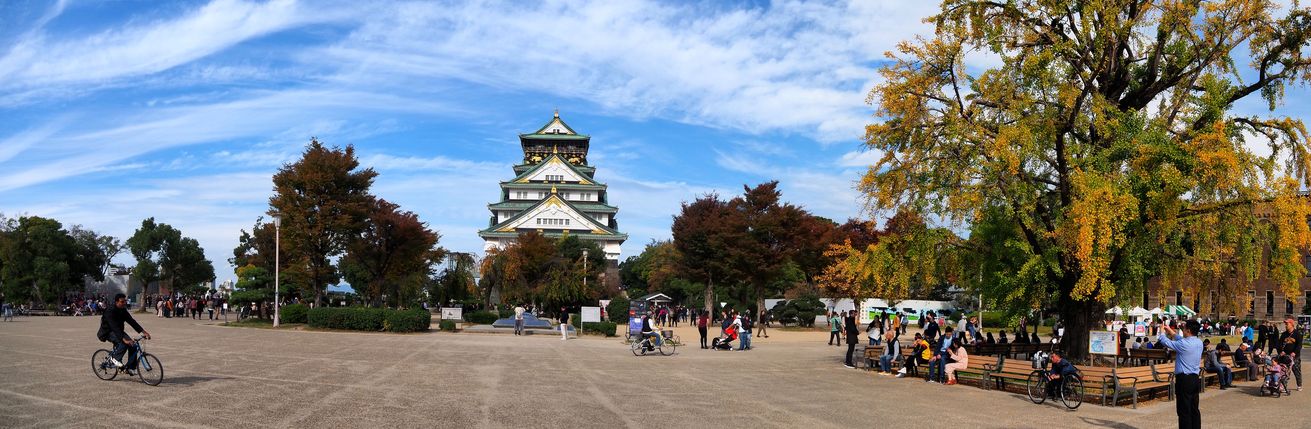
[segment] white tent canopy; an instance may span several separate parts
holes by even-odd
[[[1116,306],[1109,309],[1104,313],[1109,314],[1121,315],[1124,313],[1123,309],[1120,307]]]
[[[1150,310],[1150,314],[1153,315],[1164,315],[1165,311],[1161,308],[1157,307]]]
[[[1144,317],[1149,316],[1153,313],[1148,310],[1141,307],[1136,306],[1127,313],[1129,316],[1136,317]]]

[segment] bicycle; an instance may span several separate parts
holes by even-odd
[[[163,364],[153,355],[145,352],[141,345],[145,338],[141,336],[134,339],[132,347],[137,357],[136,374],[143,383],[156,387],[163,380]],[[119,373],[128,370],[124,368],[118,368],[111,360],[111,351],[106,349],[99,349],[92,354],[92,369],[98,378],[106,381],[113,380]]]
[[[641,356],[647,354],[649,349],[653,348],[662,355],[667,356],[674,354],[676,350],[677,346],[681,344],[681,339],[676,335],[665,335],[662,331],[659,344],[651,345],[651,337],[647,337],[643,338],[639,341],[635,341],[631,342],[631,350],[634,356]]]
[[[1034,404],[1043,404],[1047,398],[1047,386],[1050,373],[1047,369],[1046,358],[1035,356],[1034,366],[1038,368],[1031,372],[1027,380],[1027,396]],[[1057,397],[1067,409],[1073,410],[1078,408],[1082,403],[1085,390],[1082,379],[1082,375],[1077,373],[1072,376],[1062,377],[1061,389],[1056,393]]]

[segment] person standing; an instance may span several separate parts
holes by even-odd
[[[697,322],[698,329],[700,336],[701,349],[708,349],[707,340],[707,329],[709,321],[706,312],[702,311],[699,315]]]
[[[1242,332],[1242,341],[1249,344],[1253,343],[1253,330],[1250,325],[1244,323],[1241,330]]]
[[[1254,348],[1258,350],[1266,350],[1266,346],[1269,338],[1269,326],[1265,323],[1260,323],[1256,329],[1257,334],[1256,341]]]
[[[830,332],[829,345],[836,345],[841,346],[841,337],[839,332],[840,326],[840,320],[838,317],[836,312],[830,312],[828,321],[830,326]]]
[[[744,351],[750,349],[750,341],[753,327],[748,313],[743,313],[738,315],[736,323],[737,323],[739,332],[741,331],[738,351]]]
[[[1203,343],[1195,336],[1201,325],[1194,320],[1189,320],[1184,324],[1181,336],[1173,326],[1167,325],[1162,327],[1157,339],[1160,344],[1176,351],[1175,368],[1176,409],[1180,429],[1201,429],[1201,418],[1198,405],[1201,382],[1199,375]]]
[[[514,306],[515,321],[514,324],[514,335],[522,335],[524,327],[524,314],[526,310],[521,304]]]
[[[925,340],[931,344],[935,342],[939,333],[939,327],[934,312],[931,311],[927,313],[927,321],[923,332]],[[920,319],[924,320],[925,318]]]
[[[756,335],[764,338],[768,338],[766,329],[769,323],[769,311],[761,311],[758,318],[757,322],[759,325]]]
[[[568,331],[568,314],[566,308],[562,306],[560,316],[559,326],[562,336],[561,340],[564,341],[568,339],[567,335]]]
[[[1294,319],[1289,318],[1285,320],[1285,331],[1280,339],[1281,351],[1289,356],[1292,362],[1291,371],[1296,381],[1298,391],[1302,391],[1302,377],[1300,368],[1302,345],[1305,335],[1303,328],[1297,326]]]
[[[847,315],[843,321],[845,328],[846,340],[848,348],[846,355],[845,367],[855,369],[853,358],[855,347],[859,341],[859,335],[858,326],[854,316],[854,312]]]

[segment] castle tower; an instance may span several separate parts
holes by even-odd
[[[618,231],[618,224],[614,217],[619,208],[608,204],[607,186],[594,180],[595,168],[587,163],[590,136],[578,134],[561,119],[557,111],[551,121],[537,131],[519,136],[523,153],[522,163],[513,167],[516,177],[500,184],[501,192],[500,201],[488,205],[491,215],[488,228],[478,232],[485,242],[485,251],[514,242],[521,232],[538,231],[551,238],[558,238],[566,233],[579,238],[597,242],[612,265],[617,264],[621,245],[628,236]]]

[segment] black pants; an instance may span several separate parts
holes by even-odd
[[[1175,374],[1176,390],[1176,408],[1180,429],[1201,429],[1201,418],[1199,408],[1200,379],[1198,374]]]
[[[704,349],[708,348],[707,341],[707,327],[697,327],[700,335],[700,340],[701,348]]]
[[[1295,377],[1297,386],[1298,388],[1302,387],[1301,361],[1300,350],[1299,355],[1294,361],[1292,367],[1292,372]]]
[[[839,332],[837,331],[832,331],[831,334],[829,341],[829,344],[832,345],[834,344],[835,340],[840,347],[841,343],[841,337]]]
[[[856,344],[854,343],[848,343],[848,349],[846,355],[846,360],[845,362],[847,366],[854,366],[853,361],[853,356]]]

